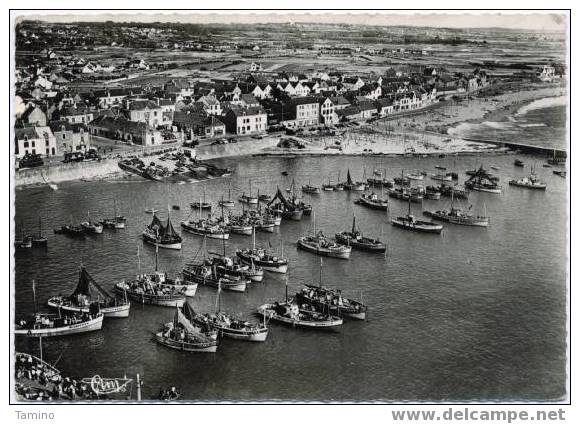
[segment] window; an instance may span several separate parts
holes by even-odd
[[[32,154],[36,154],[36,150],[34,149],[32,149]]]
[[[32,141],[32,147],[35,147],[35,141]]]
[[[66,139],[66,134],[64,133],[63,132],[62,137],[63,140]]]
[[[52,152],[53,157],[55,154],[55,149],[53,146],[51,150]]]
[[[48,157],[49,153],[49,148],[46,148],[46,154]]]
[[[28,141],[26,141],[23,143],[24,148],[30,147],[29,146],[29,145]],[[24,139],[26,140],[26,138]]]

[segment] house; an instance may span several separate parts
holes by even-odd
[[[356,77],[344,77],[342,81],[342,84],[349,90],[358,90],[365,85],[364,81],[359,77],[355,76]]]
[[[79,104],[76,103],[71,106],[63,107],[60,111],[60,120],[66,121],[73,124],[78,123],[87,123],[93,120],[94,116],[93,112],[85,105],[81,103]]]
[[[89,131],[92,135],[96,135],[133,144],[139,144],[144,146],[159,145],[164,142],[161,132],[149,126],[144,122],[137,122],[128,120],[122,117],[114,117],[102,116],[97,118],[88,124]]]
[[[393,113],[394,111],[394,105],[393,98],[389,97],[385,98],[382,98],[375,101],[375,105],[377,110],[378,115],[382,117]]]
[[[149,100],[127,100],[128,105],[127,108],[128,116],[129,120],[136,122],[142,122],[151,127],[156,128],[163,123],[163,110],[156,102]]]
[[[358,106],[348,106],[348,107],[341,109],[337,110],[336,113],[340,122],[346,121],[357,120],[361,119],[361,111]]]
[[[311,90],[309,86],[299,81],[295,84],[294,89],[294,95],[299,97],[303,97],[308,96],[311,92]]]
[[[363,119],[368,119],[377,114],[377,109],[375,104],[371,101],[366,100],[368,101],[359,102],[357,106],[360,110],[360,118]]]
[[[251,107],[245,108],[238,106],[232,106],[227,112],[224,117],[226,128],[229,133],[238,134],[238,135],[259,133],[267,130],[267,117],[266,113],[262,107]]]
[[[43,76],[40,76],[35,80],[34,85],[35,87],[39,87],[46,90],[50,90],[53,86],[53,82]]]
[[[41,126],[43,127],[47,125],[47,118],[45,113],[37,106],[32,103],[29,103],[24,111],[20,117],[21,121],[29,125],[37,126]]]
[[[50,123],[50,127],[54,135],[59,153],[63,154],[67,152],[85,152],[91,148],[91,134],[86,125],[82,123],[78,124],[74,124],[64,121],[54,121]]]
[[[358,90],[360,94],[364,96],[367,99],[371,100],[375,100],[382,96],[382,90],[381,85],[380,85],[376,83],[374,84],[365,84]]]
[[[262,71],[262,67],[261,64],[254,62],[253,61],[250,65],[249,70],[251,72],[258,72]]]
[[[319,113],[320,117],[320,122],[326,125],[332,125],[338,123],[338,116],[335,112],[334,105],[332,101],[329,97],[323,98],[325,97],[319,99],[320,111]]]
[[[292,99],[286,104],[286,107],[293,111],[295,115],[295,121],[293,126],[298,127],[305,127],[318,125],[320,121],[320,107],[317,99],[313,97],[304,97]]]
[[[222,109],[219,101],[212,95],[206,95],[208,96],[203,96],[196,101],[201,103],[204,109],[208,115],[219,116],[222,114]]]
[[[271,85],[268,83],[264,84],[257,84],[251,93],[254,97],[262,99],[271,97],[271,93],[272,89]]]
[[[256,107],[260,106],[260,104],[256,97],[252,94],[242,94],[240,97],[240,104],[245,107]]]
[[[195,136],[214,137],[222,136],[226,134],[226,126],[220,119],[214,116],[203,113],[199,113],[189,110],[187,111],[175,112],[174,117],[174,124],[180,131],[187,132]]]
[[[334,105],[334,109],[335,111],[347,108],[351,105],[350,103],[345,97],[341,96],[336,96],[338,97],[330,97],[330,99]]]
[[[27,154],[37,154],[47,157],[56,156],[58,152],[56,140],[50,128],[46,126],[37,126],[35,127],[15,128],[15,149],[16,157],[20,159]]]

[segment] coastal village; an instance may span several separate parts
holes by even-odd
[[[556,52],[529,63],[527,54],[509,61],[489,60],[487,38],[447,30],[417,29],[383,31],[370,26],[354,30],[332,25],[210,26],[188,24],[74,23],[63,24],[23,21],[16,26],[14,159],[17,191],[14,238],[16,294],[14,391],[18,401],[156,401],[297,399],[305,381],[312,379],[312,399],[377,398],[454,399],[447,393],[417,395],[422,375],[409,377],[411,395],[385,395],[390,376],[404,366],[388,365],[400,349],[405,365],[415,355],[438,356],[441,338],[453,344],[458,326],[475,323],[467,341],[448,349],[436,360],[456,364],[460,355],[470,356],[480,328],[493,339],[498,304],[522,281],[538,286],[534,273],[548,272],[550,282],[559,281],[542,248],[559,249],[560,240],[545,242],[541,237],[559,237],[561,228],[527,231],[525,214],[549,214],[556,226],[567,177],[567,154],[556,145],[532,145],[525,138],[505,141],[490,133],[480,137],[463,137],[456,126],[489,118],[510,120],[523,131],[544,131],[549,125],[512,117],[523,106],[547,98],[561,108],[567,72]],[[480,308],[505,279],[508,286],[481,315],[453,307]],[[525,32],[522,42],[530,49],[551,39]],[[512,332],[505,332],[500,354],[513,342]],[[508,275],[507,267],[525,266],[515,278]],[[364,392],[372,379],[377,388],[370,396]],[[489,44],[508,36],[491,32]],[[437,388],[449,374],[436,374]],[[101,339],[89,340],[86,334],[107,334]],[[402,334],[413,334],[413,341],[402,343]],[[344,41],[331,42],[330,36],[345,35]],[[479,361],[491,356],[487,344]],[[199,354],[186,365],[185,354]],[[519,327],[503,316],[513,332]],[[409,373],[426,371],[413,364]],[[551,299],[537,294],[543,305]],[[432,336],[436,344],[422,346]],[[249,370],[253,378],[238,377]]]
[[[227,144],[249,139],[258,140],[266,136],[286,134],[296,137],[276,140],[275,148],[304,149],[307,137],[343,135],[364,125],[381,126],[381,120],[410,116],[445,105],[448,117],[453,115],[453,104],[469,99],[497,85],[514,84],[553,83],[562,79],[563,67],[555,63],[540,65],[522,71],[497,75],[482,67],[455,70],[437,63],[429,64],[429,52],[398,48],[391,51],[354,48],[332,49],[322,45],[316,47],[317,56],[361,54],[421,58],[420,65],[414,59],[379,70],[361,67],[359,71],[345,71],[339,66],[294,66],[288,70],[264,64],[277,49],[260,43],[250,46],[233,42],[196,44],[193,40],[167,44],[173,30],[153,27],[121,28],[132,44],[144,37],[149,45],[157,50],[167,50],[170,58],[177,52],[243,52],[231,67],[227,61],[213,72],[204,72],[202,66],[183,75],[168,69],[179,69],[179,64],[169,61],[151,61],[123,56],[92,59],[96,43],[105,41],[82,27],[73,25],[32,25],[24,23],[17,30],[18,46],[27,49],[27,54],[18,55],[15,82],[15,149],[17,169],[39,166],[45,163],[90,161],[120,153],[124,156],[146,151],[165,151],[164,147],[192,147],[210,144]],[[346,150],[344,138],[325,144],[322,149],[328,154]],[[118,49],[120,43],[107,39],[107,49]],[[251,141],[239,149],[255,154]],[[404,145],[404,153],[415,153],[415,147]],[[393,129],[386,125],[377,133],[386,134]],[[436,129],[432,122],[422,129]]]

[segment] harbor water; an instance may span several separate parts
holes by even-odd
[[[351,228],[353,214],[364,235],[378,237],[389,245],[385,255],[353,251],[350,260],[323,259],[322,284],[341,289],[345,295],[369,304],[367,322],[347,321],[339,332],[331,334],[298,330],[271,323],[267,341],[259,344],[223,339],[216,354],[189,354],[168,349],[153,342],[152,334],[173,317],[173,309],[133,304],[129,319],[105,320],[102,331],[67,337],[43,339],[44,358],[67,375],[81,377],[116,377],[142,375],[144,399],[152,397],[162,388],[176,386],[186,400],[200,401],[223,400],[451,400],[480,399],[522,400],[555,399],[564,396],[566,376],[566,179],[552,174],[552,169],[542,168],[539,157],[503,155],[414,158],[348,157],[288,157],[223,159],[215,163],[233,168],[233,176],[194,183],[161,183],[135,179],[110,181],[62,183],[55,192],[46,186],[16,191],[16,228],[34,232],[41,217],[49,249],[17,252],[15,260],[15,309],[17,318],[33,312],[32,279],[40,309],[50,296],[73,292],[81,263],[103,287],[111,289],[117,281],[132,279],[138,271],[154,270],[155,249],[142,243],[140,234],[152,217],[143,210],[156,207],[162,220],[167,218],[168,206],[179,205],[181,209],[169,211],[175,228],[192,213],[188,204],[203,197],[215,204],[232,189],[232,198],[247,192],[273,195],[277,187],[284,189],[292,184],[320,184],[345,178],[349,168],[354,180],[372,176],[373,170],[384,170],[391,179],[405,171],[423,170],[434,174],[438,165],[460,174],[460,184],[466,179],[465,170],[494,165],[504,191],[502,195],[473,192],[462,207],[492,217],[488,229],[446,225],[441,235],[413,233],[390,226],[390,218],[407,212],[408,204],[391,198],[389,213],[366,209],[353,203],[359,194],[346,192],[324,192],[303,198],[314,206],[316,227],[328,235]],[[296,249],[296,239],[312,229],[314,216],[299,222],[283,221],[273,234],[257,233],[257,244],[281,252],[289,259],[288,293],[295,293],[303,283],[319,284],[320,257]],[[285,276],[267,273],[263,283],[252,283],[246,293],[222,293],[221,308],[252,320],[255,309],[265,302],[285,297]],[[115,199],[118,213],[127,216],[127,228],[77,240],[53,234],[53,228],[86,219],[88,211],[93,219],[112,216]],[[202,238],[183,232],[183,251],[159,250],[159,267],[175,277],[187,262],[202,256]],[[508,179],[525,177],[534,163],[537,175],[549,185],[544,193],[508,186]],[[199,313],[215,310],[216,290],[201,286],[190,303]],[[251,245],[251,237],[234,235],[224,244],[227,254]],[[38,354],[38,339],[16,338],[16,350]],[[449,208],[449,198],[438,201],[424,200],[423,209]],[[206,249],[221,252],[224,246],[221,240],[208,240]],[[526,169],[512,166],[515,156],[526,162]],[[421,216],[421,205],[411,204],[414,215]],[[435,184],[426,177],[424,184]]]

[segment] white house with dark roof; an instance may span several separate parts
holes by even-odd
[[[149,126],[155,128],[163,124],[163,110],[156,102],[149,100],[128,100],[128,105],[127,109],[128,115],[130,121],[146,123]]]
[[[226,126],[227,132],[240,135],[260,133],[267,130],[267,115],[265,111],[262,107],[250,107],[246,108],[238,106],[233,106],[228,110],[223,119]]]
[[[58,150],[55,138],[50,128],[46,126],[38,126],[34,127],[15,128],[15,149],[16,157],[20,159],[27,154],[37,154],[46,157],[56,156],[58,154]]]

